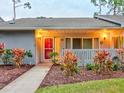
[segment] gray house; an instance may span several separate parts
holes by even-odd
[[[124,47],[124,16],[120,16],[102,15],[100,16],[96,16],[93,18],[25,18],[17,19],[14,23],[10,21],[4,22],[0,22],[0,41],[1,43],[5,43],[6,48],[23,48],[27,50],[31,50],[33,54],[33,58],[30,60],[32,64],[36,64],[40,62],[50,62],[49,53],[55,51],[53,52],[58,52],[60,55],[64,53],[64,50],[69,49],[76,52],[81,60],[80,54],[85,56],[85,58],[89,58],[89,56],[93,56],[90,53],[95,50],[100,49],[108,49],[108,50],[112,49],[116,49]],[[87,53],[88,55],[83,55],[83,53],[85,49],[85,54]]]

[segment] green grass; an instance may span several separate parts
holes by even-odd
[[[57,86],[47,87],[43,88],[39,88],[36,92],[37,93],[124,93],[124,79],[109,79],[111,80],[107,80],[91,81],[82,83],[70,84],[63,85]]]

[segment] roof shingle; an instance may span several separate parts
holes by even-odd
[[[0,24],[0,29],[25,29],[23,28],[27,29],[25,28],[32,29],[42,28],[51,29],[84,29],[88,28],[86,29],[93,28],[112,28],[119,27],[119,25],[109,22],[93,18],[44,18],[40,19],[36,18],[20,18],[22,19],[17,19],[15,22],[15,24],[10,24],[9,20],[8,22],[4,22]]]

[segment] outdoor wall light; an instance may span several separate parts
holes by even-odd
[[[37,34],[37,38],[41,38],[42,34],[41,31],[38,31]]]
[[[103,37],[103,39],[106,40],[107,36],[104,32]]]
[[[41,38],[42,36],[42,29],[37,29],[36,32],[36,36],[37,38]]]

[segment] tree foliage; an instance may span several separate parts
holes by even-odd
[[[106,8],[107,10],[106,14],[119,15],[124,15],[124,0],[91,0],[91,4],[92,3],[95,5],[93,6],[99,7],[99,11],[94,13],[100,15],[103,14],[102,10]],[[102,7],[103,6],[105,7]]]
[[[98,6],[99,11],[98,9],[98,12],[95,12],[94,15],[101,15],[102,11],[102,7],[106,5],[107,1],[105,0],[91,0],[91,4],[92,2],[97,8]]]
[[[31,9],[31,5],[30,2],[21,3],[21,0],[12,0],[13,4],[13,12],[14,16],[13,19],[15,22],[16,16],[16,8],[23,6],[25,8]]]
[[[124,0],[108,0],[108,6],[109,10],[107,14],[113,13],[111,14],[115,15],[123,15],[124,13]]]

